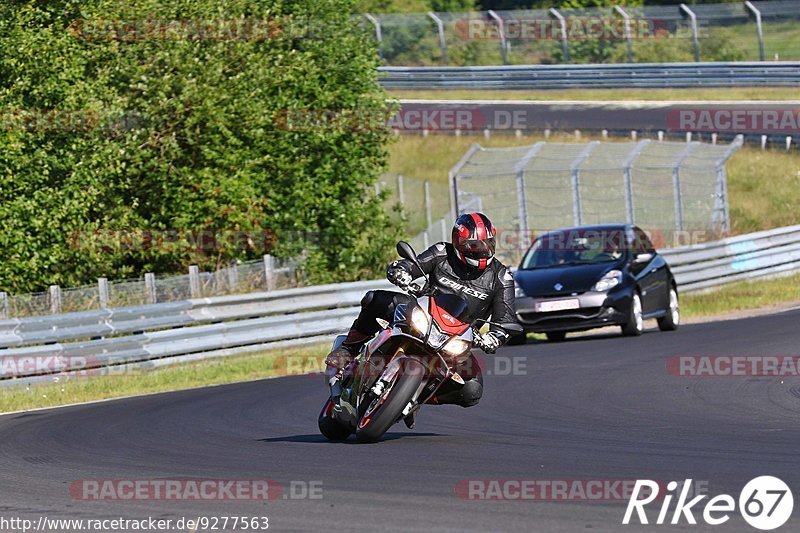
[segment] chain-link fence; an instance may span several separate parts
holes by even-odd
[[[622,6],[575,9],[562,8],[526,10],[361,15],[361,26],[374,34],[381,55],[387,65],[467,65],[654,62],[800,60],[800,11],[797,0],[765,0],[748,2],[634,7]]]
[[[559,143],[539,142],[531,145],[507,148],[485,148],[475,143],[450,173],[451,188],[456,201],[452,212],[433,222],[410,243],[417,249],[439,240],[447,240],[456,212],[482,211],[488,215],[498,229],[498,257],[508,264],[515,264],[536,235],[548,230],[573,226],[612,223],[633,223],[648,231],[660,247],[717,239],[729,232],[729,216],[725,164],[742,143],[740,136],[727,145],[692,142],[670,142],[646,140],[623,143]]]
[[[211,272],[202,272],[193,265],[185,275],[156,275],[148,273],[141,279],[109,281],[104,278],[99,279],[97,284],[73,288],[62,288],[53,286],[46,292],[12,295],[0,292],[0,319],[83,311],[177,301],[192,298],[208,297],[296,287],[305,283],[299,266],[302,258],[280,259],[267,254],[260,260],[239,263]]]

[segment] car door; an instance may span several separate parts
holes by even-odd
[[[656,251],[649,238],[644,231],[637,227],[632,227],[632,236],[630,271],[638,281],[641,292],[643,314],[648,315],[665,309],[668,295],[667,286],[668,278],[666,261]]]

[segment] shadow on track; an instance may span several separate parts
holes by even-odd
[[[291,435],[287,436],[258,439],[259,442],[284,442],[301,443],[324,444],[358,444],[354,437],[349,438],[344,441],[330,441],[320,434],[302,434],[298,435]],[[385,434],[381,439],[381,442],[418,437],[446,437],[447,435],[436,433],[421,432],[411,433],[404,433],[393,432]]]

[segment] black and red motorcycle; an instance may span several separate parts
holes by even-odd
[[[342,407],[342,415],[332,417],[333,405],[329,397],[319,416],[319,429],[324,436],[331,440],[343,440],[355,432],[358,442],[376,442],[395,424],[433,398],[442,385],[451,380],[463,385],[464,381],[455,368],[469,357],[474,344],[480,347],[480,334],[473,328],[479,323],[489,323],[482,320],[469,321],[467,301],[456,294],[437,292],[426,276],[424,287],[413,285],[407,290],[417,300],[407,305],[398,305],[391,323],[380,321],[382,329],[358,354],[342,379],[340,400]],[[415,252],[405,241],[397,244],[398,255],[419,265]],[[522,333],[522,328],[517,324],[497,324],[510,333]],[[342,335],[336,338],[333,348],[338,348],[346,336]]]

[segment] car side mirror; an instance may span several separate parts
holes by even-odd
[[[651,261],[653,259],[654,255],[655,254],[649,253],[639,253],[635,255],[633,262],[637,264],[647,263]]]

